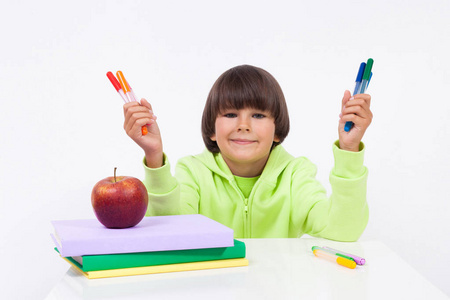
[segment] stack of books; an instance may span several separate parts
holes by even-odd
[[[245,244],[233,238],[233,230],[221,224],[202,215],[186,215],[145,217],[139,224],[134,227],[123,229],[110,229],[105,227],[96,219],[72,220],[64,220],[52,221],[56,233],[51,235],[56,245],[55,250],[78,271],[89,279],[148,274],[183,271],[245,266],[249,263],[245,256]]]

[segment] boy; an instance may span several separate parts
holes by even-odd
[[[300,237],[304,234],[342,241],[356,241],[367,226],[368,210],[366,199],[367,170],[363,165],[364,146],[360,141],[372,119],[370,108],[370,96],[366,94],[355,95],[350,101],[350,92],[346,91],[342,103],[342,109],[339,125],[339,141],[333,145],[335,165],[330,175],[332,195],[328,198],[322,185],[315,178],[317,168],[305,157],[294,158],[280,145],[289,132],[289,117],[283,93],[277,81],[266,71],[256,67],[244,65],[229,69],[217,79],[210,92],[204,109],[202,121],[202,135],[207,149],[201,154],[180,159],[177,165],[175,177],[171,175],[168,159],[164,156],[160,133],[150,104],[143,98],[140,106],[137,102],[124,104],[125,123],[124,127],[128,135],[145,151],[144,163],[146,174],[144,182],[149,194],[149,204],[148,215],[187,214],[201,213],[233,229],[236,238]],[[344,131],[344,125],[349,120],[355,124],[349,133]],[[142,137],[141,128],[148,124],[148,134]]]

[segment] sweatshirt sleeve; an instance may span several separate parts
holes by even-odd
[[[148,209],[146,215],[151,216],[167,215],[190,214],[197,214],[199,203],[199,186],[195,178],[195,174],[191,171],[196,168],[192,165],[192,159],[188,158],[180,159],[176,166],[175,176],[172,176],[169,162],[166,155],[164,155],[164,165],[159,168],[149,168],[146,166],[145,157],[143,162],[145,173],[144,185],[146,186],[149,198]]]
[[[168,159],[164,153],[164,165],[159,168],[148,168],[144,157],[143,164],[145,173],[144,184],[146,186],[149,198],[148,207],[146,214],[148,216],[175,215],[180,213],[180,187],[175,177],[172,176]]]
[[[359,152],[352,152],[339,149],[339,145],[337,141],[333,146],[333,151],[335,163],[329,177],[332,193],[328,199],[325,189],[317,185],[315,178],[316,169],[315,166],[306,168],[302,173],[304,177],[302,182],[307,182],[300,191],[303,204],[308,212],[303,227],[303,232],[310,235],[340,241],[356,241],[362,234],[368,222],[368,208],[366,200],[367,179],[368,173],[367,168],[363,166],[364,154],[364,144],[361,143]]]
[[[200,185],[197,177],[195,172],[200,166],[196,165],[191,156],[181,159],[177,162],[176,168],[175,175],[180,185],[180,208],[181,214],[199,214],[200,192]]]

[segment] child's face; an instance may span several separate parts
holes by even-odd
[[[231,164],[265,163],[270,153],[273,142],[279,142],[279,140],[275,135],[275,128],[274,119],[269,112],[251,108],[245,108],[240,110],[234,109],[227,110],[217,116],[215,123],[215,133],[210,139],[216,141],[223,157],[227,164]]]

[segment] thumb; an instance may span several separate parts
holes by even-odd
[[[344,93],[344,95],[342,99],[341,110],[347,102],[348,102],[351,97],[351,94],[349,90],[346,90]]]

